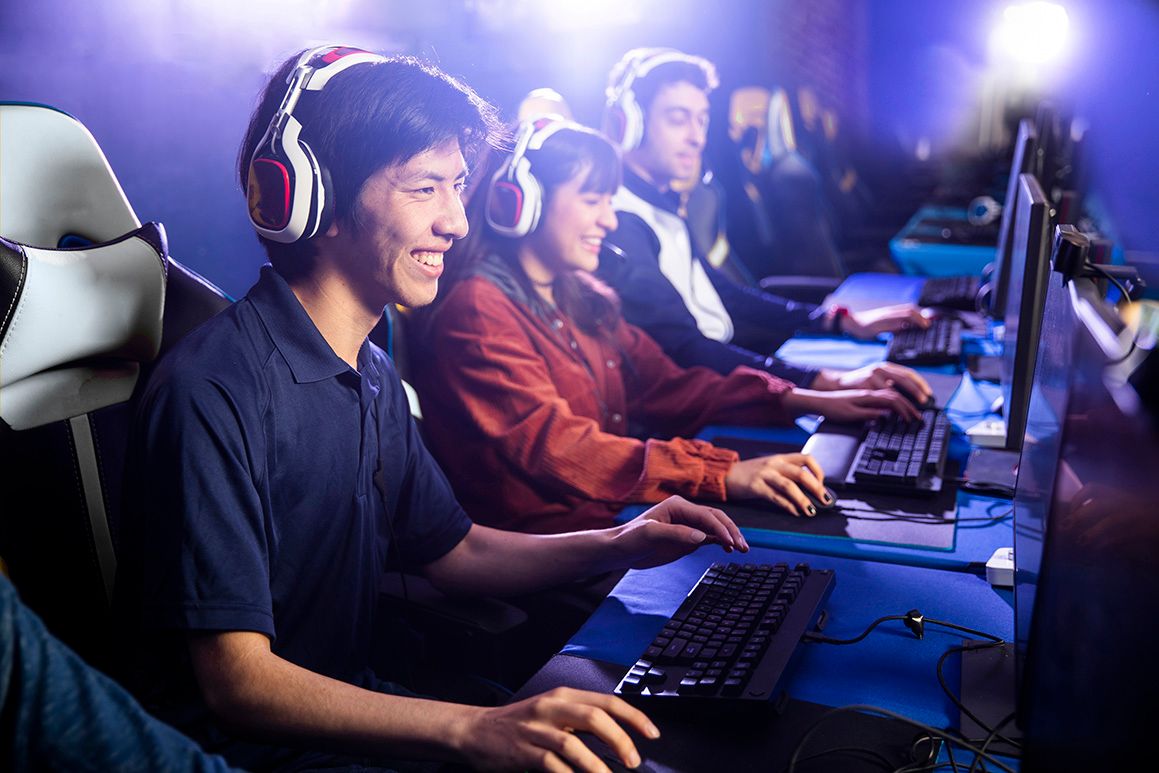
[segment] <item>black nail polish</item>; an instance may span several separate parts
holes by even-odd
[[[833,500],[832,496],[826,492],[823,496],[823,500],[826,504],[830,504],[834,501]]]
[[[815,516],[816,514],[816,507],[810,504],[807,508],[807,512],[809,516]]]

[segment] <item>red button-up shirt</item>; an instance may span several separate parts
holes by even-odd
[[[673,494],[712,500],[725,500],[725,477],[738,455],[700,440],[684,439],[711,423],[760,425],[789,423],[782,399],[793,384],[742,366],[725,377],[703,368],[681,369],[642,331],[621,320],[606,339],[590,336],[558,312],[543,320],[483,277],[473,277],[455,286],[443,302],[425,337],[410,349],[411,364],[421,402],[427,441],[452,482],[461,503],[476,522],[508,529],[541,533],[607,527],[625,503],[653,503]],[[626,436],[629,415],[653,437],[645,441]]]

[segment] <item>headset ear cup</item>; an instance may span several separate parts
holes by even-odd
[[[623,114],[624,132],[621,142],[622,149],[626,151],[637,149],[642,143],[644,131],[644,119],[642,111],[633,93],[629,91],[623,98],[621,108]]]
[[[540,218],[543,198],[541,186],[530,170],[529,162],[525,158],[520,161],[515,170],[515,179],[523,195],[523,207],[517,227],[519,237],[526,236],[534,230]]]
[[[258,230],[276,231],[285,228],[289,222],[293,197],[294,171],[293,164],[289,162],[276,139],[265,138],[251,157],[247,179],[247,202],[251,221]]]
[[[307,143],[299,140],[298,145],[302,151],[307,162],[305,169],[300,170],[295,186],[308,186],[308,190],[304,191],[301,203],[306,210],[300,233],[293,234],[292,242],[311,238],[318,233],[322,215],[322,209],[326,203],[325,198],[328,191],[323,188],[322,169],[314,153]]]
[[[607,104],[604,115],[604,133],[611,141],[622,148],[624,142],[626,130],[626,117],[623,109],[618,101]]]
[[[497,233],[510,237],[518,237],[517,228],[523,216],[525,203],[523,191],[516,182],[508,179],[506,167],[502,167],[493,176],[487,190],[487,198],[485,204],[485,216],[488,223]]]
[[[334,188],[328,168],[315,159],[317,174],[314,202],[320,202],[320,206],[316,203],[317,210],[317,226],[314,233],[325,233],[332,224],[336,207]]]

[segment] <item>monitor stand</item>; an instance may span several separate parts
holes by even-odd
[[[991,729],[1016,711],[1016,686],[1014,645],[1007,643],[1000,646],[972,649],[961,653],[961,700],[964,706]],[[979,745],[983,744],[989,733],[964,713],[960,713],[960,726],[963,736]],[[1006,742],[994,739],[986,746],[989,753],[1006,756],[1018,756],[1019,752]],[[1022,733],[1012,719],[998,731],[1007,738],[1021,743]],[[965,644],[978,644],[978,640],[965,640]]]

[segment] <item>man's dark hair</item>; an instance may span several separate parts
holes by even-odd
[[[708,94],[719,86],[719,78],[714,64],[702,57],[668,49],[657,48],[653,49],[634,49],[626,53],[610,72],[608,86],[613,87],[622,83],[629,68],[635,66],[643,60],[669,53],[684,57],[679,61],[667,62],[658,65],[642,77],[636,78],[632,84],[632,90],[645,118],[656,95],[662,87],[672,83],[687,82]]]
[[[328,191],[334,198],[334,219],[349,220],[359,191],[368,178],[383,167],[404,162],[448,140],[457,139],[469,164],[481,146],[491,141],[499,126],[494,109],[466,85],[430,65],[410,57],[401,56],[355,66],[336,75],[321,91],[303,93],[294,113],[303,126],[301,136],[330,175]],[[252,116],[238,156],[239,179],[244,192],[247,185],[249,161],[286,92],[287,80],[302,52],[290,56],[271,77]],[[281,244],[258,235],[273,265],[287,279],[299,275],[308,269],[315,249],[309,240],[293,244]]]

